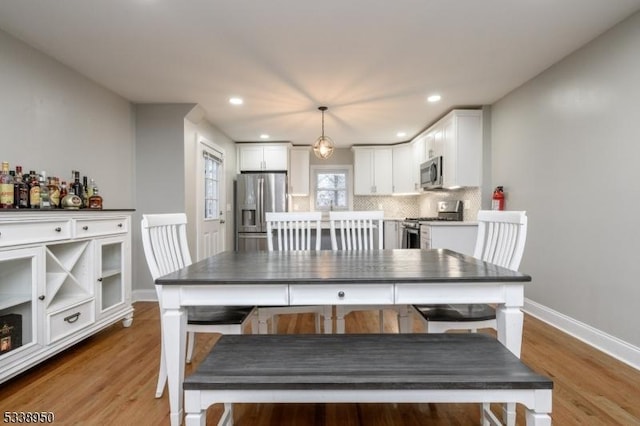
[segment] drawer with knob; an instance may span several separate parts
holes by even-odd
[[[95,310],[94,299],[75,305],[53,314],[49,315],[47,340],[48,344],[54,342],[94,323],[95,319]]]
[[[70,238],[71,234],[71,220],[32,220],[34,221],[12,222],[5,222],[0,225],[0,247],[4,246],[26,244],[37,242],[62,240]]]
[[[88,237],[124,233],[128,232],[128,221],[126,217],[120,217],[116,218],[96,219],[76,219],[74,229],[74,237],[78,238],[81,237]]]
[[[394,304],[394,284],[363,284],[351,283],[353,284],[335,285],[327,285],[299,284],[291,285],[289,296],[291,304],[299,305],[302,304],[325,305],[356,304]]]

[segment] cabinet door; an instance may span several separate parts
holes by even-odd
[[[374,172],[373,149],[366,148],[364,149],[354,149],[354,195],[370,195],[374,193],[374,185],[373,178]]]
[[[290,195],[309,196],[310,168],[310,152],[309,148],[293,148],[290,150],[289,185],[289,191]]]
[[[416,192],[415,185],[415,176],[416,162],[414,159],[414,154],[413,145],[406,144],[393,147],[393,163],[392,167],[393,181],[393,194],[412,193]]]
[[[130,298],[129,289],[130,271],[129,256],[129,244],[126,238],[115,237],[96,240],[96,295],[98,319],[106,314],[111,310],[120,308],[126,303],[128,303]]]
[[[5,370],[4,366],[11,362],[20,362],[26,353],[38,350],[42,343],[39,339],[39,326],[42,322],[43,311],[43,303],[40,297],[44,297],[43,287],[44,251],[40,246],[35,248],[19,249],[0,251],[0,326],[3,330],[0,351],[0,372]]]
[[[285,146],[263,146],[263,152],[264,170],[275,171],[287,171],[289,162],[288,159],[288,148]]]
[[[392,148],[376,148],[374,151],[374,195],[390,195],[393,191],[393,152]]]
[[[247,145],[240,145],[238,149],[239,149],[239,165],[240,171],[259,171],[263,169],[263,146]]]
[[[443,156],[443,172],[444,170],[443,183],[443,187],[450,187],[459,185],[457,178],[458,170],[458,153],[455,123],[453,117],[448,117],[442,123],[441,128]]]

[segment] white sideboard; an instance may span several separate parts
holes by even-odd
[[[0,382],[5,381],[100,330],[121,320],[126,328],[132,323],[133,309],[131,303],[131,210],[85,211],[48,210],[44,211],[0,211],[0,337],[3,341],[0,353]]]

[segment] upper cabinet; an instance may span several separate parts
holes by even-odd
[[[443,179],[443,187],[447,188],[458,187],[476,187],[481,185],[482,179],[482,110],[455,110],[448,114],[440,121],[442,132]]]
[[[414,142],[422,138],[424,139],[427,159],[438,156],[443,156],[443,188],[470,187],[476,187],[481,185],[482,177],[482,110],[453,110],[415,139]]]
[[[292,147],[289,153],[290,162],[289,169],[289,194],[296,196],[309,196],[310,171],[310,157],[311,147]]]
[[[239,171],[283,171],[288,170],[289,160],[289,144],[274,144],[276,143],[264,144],[252,143],[250,144],[238,144],[238,157]]]
[[[393,157],[392,148],[388,147],[354,147],[354,195],[390,195],[393,191],[393,174],[392,170],[393,164]]]

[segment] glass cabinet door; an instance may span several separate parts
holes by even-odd
[[[42,313],[42,307],[45,295],[42,289],[43,264],[44,252],[42,248],[28,248],[22,249],[0,251],[0,369],[4,361],[18,357],[24,356],[25,352],[37,349],[41,344],[38,327]]]
[[[128,300],[129,296],[126,292],[126,283],[127,271],[129,267],[125,253],[127,241],[122,238],[108,238],[104,239],[96,240],[96,245],[98,253],[97,275],[97,288],[96,293],[98,297],[98,312],[101,314],[108,312],[110,309],[121,306]]]

